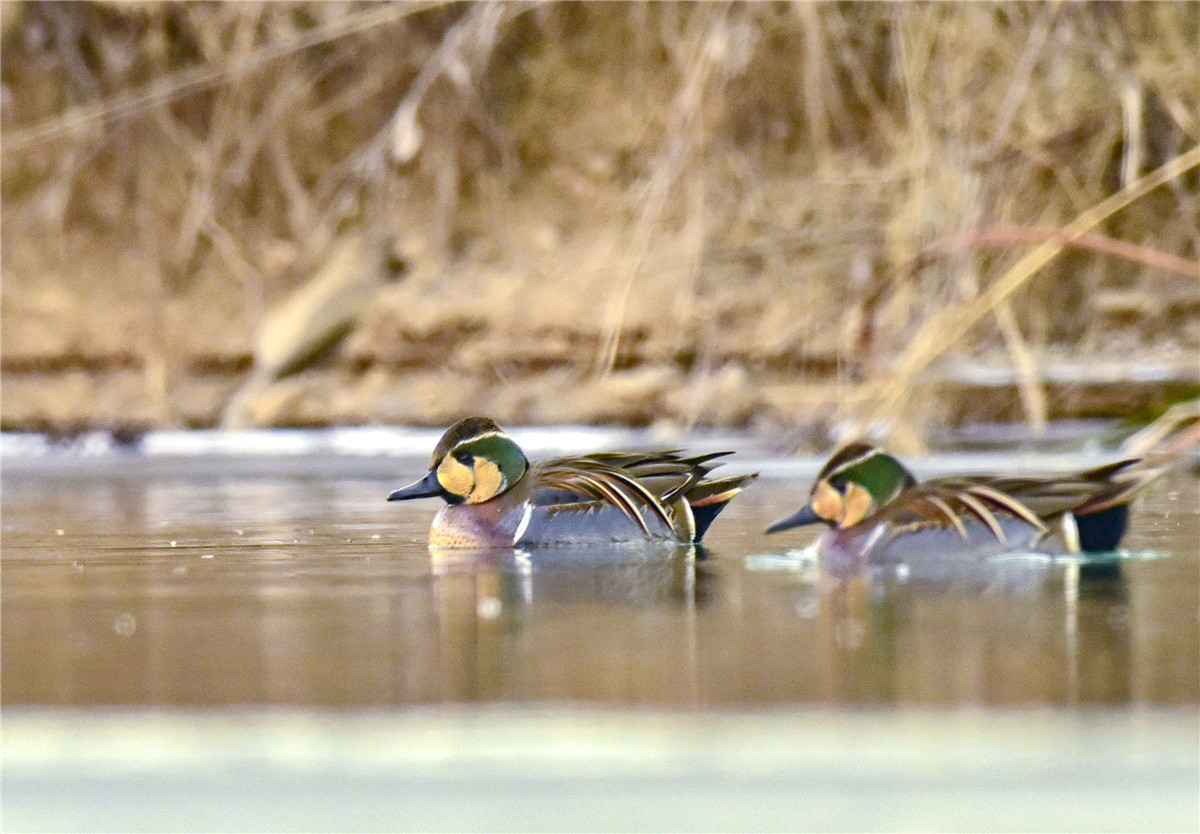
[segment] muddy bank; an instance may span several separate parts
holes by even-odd
[[[798,307],[759,287],[718,288],[703,302],[720,326],[670,319],[671,299],[633,291],[611,367],[599,363],[607,333],[578,280],[529,287],[522,279],[484,270],[468,283],[458,267],[456,292],[445,292],[442,266],[426,271],[416,266],[394,281],[371,289],[369,301],[351,331],[312,357],[302,356],[299,369],[266,380],[244,403],[241,426],[306,426],[380,424],[445,425],[466,413],[487,412],[504,423],[527,425],[568,423],[650,425],[680,428],[737,427],[771,435],[794,435],[820,443],[825,434],[855,417],[871,385],[857,317],[831,298]],[[69,432],[95,427],[132,431],[165,426],[217,426],[256,375],[256,345],[244,310],[220,309],[220,293],[209,302],[108,306],[99,298],[85,306],[65,298],[62,307],[16,317],[6,302],[0,414],[5,430],[31,429]],[[1167,338],[1128,350],[1046,351],[1036,366],[1050,418],[1148,416],[1171,402],[1200,393],[1200,365],[1193,350]],[[1006,350],[996,349],[941,362],[916,381],[906,415],[924,427],[987,420],[1022,420],[1028,416],[1021,395],[1022,380]],[[258,346],[258,356],[304,352],[307,319],[282,330],[290,344]]]

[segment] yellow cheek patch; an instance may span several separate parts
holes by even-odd
[[[466,498],[470,496],[475,486],[475,480],[472,470],[451,456],[447,456],[437,468],[437,478],[442,487],[449,493]]]
[[[818,484],[811,501],[811,506],[816,515],[825,520],[835,524],[840,524],[845,514],[845,509],[842,498],[838,491],[826,481],[822,481]]]
[[[492,461],[485,458],[476,458],[474,462],[474,488],[467,499],[468,503],[481,503],[494,497],[502,491],[505,485],[505,479],[498,465]]]
[[[855,483],[850,483],[847,488],[844,504],[844,516],[839,525],[843,527],[849,527],[855,525],[867,516],[873,504],[873,497],[867,489]]]

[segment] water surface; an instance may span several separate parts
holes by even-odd
[[[261,468],[204,458],[152,462],[128,456],[95,464],[6,469],[3,484],[3,705],[368,706],[517,701],[698,708],[810,705],[1194,705],[1200,702],[1200,514],[1195,477],[1177,472],[1148,488],[1137,504],[1124,555],[1098,571],[1033,559],[936,576],[877,574],[838,580],[789,552],[812,539],[812,531],[764,537],[763,526],[796,507],[818,462],[773,467],[713,524],[705,550],[598,549],[586,552],[429,554],[424,538],[437,501],[386,503],[387,491],[418,476],[424,462],[412,456],[362,467],[312,459]],[[967,455],[954,462],[968,469],[984,465]]]

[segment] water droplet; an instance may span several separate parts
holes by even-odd
[[[1121,630],[1127,628],[1129,624],[1129,612],[1127,607],[1122,604],[1116,604],[1111,606],[1105,615],[1105,621],[1109,628]]]
[[[477,615],[482,619],[492,620],[498,617],[502,609],[502,603],[497,597],[484,597],[477,601]]]
[[[65,535],[65,533],[64,529],[60,528],[59,528],[54,531],[56,536],[61,536]]]
[[[137,626],[136,618],[130,613],[126,612],[121,614],[116,617],[113,623],[113,628],[116,633],[123,637],[130,637],[135,633]]]
[[[214,554],[210,553],[206,554],[203,554],[201,558],[206,559],[212,559],[214,558]]]
[[[819,613],[820,606],[818,598],[809,596],[801,598],[797,603],[795,609],[798,616],[805,619],[814,619]]]
[[[862,645],[866,632],[866,628],[864,624],[852,618],[845,618],[837,622],[834,627],[834,641],[840,649],[856,649]]]

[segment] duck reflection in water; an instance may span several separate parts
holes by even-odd
[[[473,700],[535,697],[601,699],[623,698],[636,691],[660,702],[689,703],[698,698],[697,612],[714,596],[714,574],[704,563],[695,546],[660,545],[521,549],[431,549],[434,593],[445,697]]]
[[[912,567],[882,566],[833,571],[810,552],[785,556],[765,555],[747,558],[747,567],[755,583],[754,596],[774,595],[781,634],[791,630],[804,635],[803,666],[822,677],[823,696],[849,703],[944,700],[1007,703],[1024,697],[1048,704],[1119,700],[1130,697],[1134,670],[1139,664],[1129,623],[1131,599],[1125,578],[1086,578],[1083,569],[1088,563],[1074,556],[1054,561],[1046,557],[1000,559],[970,565],[923,562]],[[1134,562],[1135,571],[1154,562]]]
[[[509,548],[430,549],[434,577],[443,582],[467,580],[477,583],[481,612],[492,611],[491,597],[508,610],[543,603],[600,603],[641,608],[659,606],[697,607],[710,597],[713,573],[704,566],[705,551],[695,545],[638,546],[537,548],[529,550]]]

